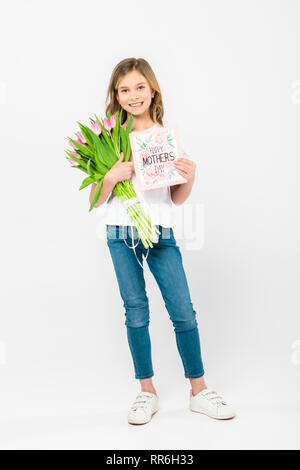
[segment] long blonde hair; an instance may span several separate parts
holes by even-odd
[[[111,76],[107,92],[107,96],[105,101],[106,107],[106,116],[109,113],[114,114],[122,108],[116,98],[117,89],[122,78],[129,72],[133,70],[139,71],[147,80],[150,86],[155,93],[150,106],[149,113],[151,118],[154,123],[157,123],[163,126],[163,120],[164,110],[160,88],[155,75],[149,63],[144,58],[126,58],[117,64],[114,69]],[[127,111],[123,108],[122,115],[122,125],[127,119]]]

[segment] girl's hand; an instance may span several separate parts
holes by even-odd
[[[113,182],[116,184],[120,181],[130,179],[134,170],[134,163],[132,162],[123,162],[124,156],[123,152],[122,151],[119,159],[112,167],[107,173],[107,178],[108,178]]]
[[[182,176],[189,181],[190,180],[194,179],[196,170],[196,163],[193,161],[182,157],[177,159],[174,163],[174,165],[177,169],[180,175]]]

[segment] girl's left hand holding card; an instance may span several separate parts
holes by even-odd
[[[194,179],[196,170],[196,163],[193,161],[182,157],[177,159],[174,163],[174,165],[177,169],[180,175],[189,181],[193,179]]]

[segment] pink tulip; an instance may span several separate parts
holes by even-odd
[[[74,148],[76,148],[74,144],[70,139],[69,141],[69,145],[73,147]]]
[[[74,156],[78,158],[81,158],[79,154],[75,152],[71,151],[69,153]]]
[[[74,166],[78,166],[79,164],[79,163],[74,161],[73,159],[69,158],[66,159]]]
[[[91,128],[95,134],[99,135],[102,131],[101,125],[100,125],[98,121],[96,121],[92,123]]]
[[[104,119],[104,126],[107,131],[109,131],[112,127],[110,120],[106,117]]]
[[[84,145],[86,142],[86,141],[81,131],[78,131],[76,135],[77,135],[77,140],[80,144]]]
[[[110,119],[110,123],[112,128],[114,128],[116,123],[116,115],[112,115]]]

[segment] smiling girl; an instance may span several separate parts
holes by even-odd
[[[175,332],[177,348],[183,364],[184,376],[190,380],[191,387],[189,399],[189,409],[219,419],[226,419],[235,417],[235,412],[215,391],[208,389],[205,383],[198,326],[183,265],[181,252],[174,236],[172,225],[172,205],[182,205],[191,193],[195,178],[196,164],[186,156],[177,159],[174,163],[178,171],[188,182],[146,191],[139,191],[134,172],[134,164],[131,156],[128,162],[123,161],[125,155],[121,154],[120,158],[104,177],[100,197],[95,207],[106,203],[106,229],[107,241],[125,311],[125,322],[129,347],[132,357],[136,377],[140,382],[141,388],[128,413],[128,422],[132,424],[143,424],[150,421],[152,416],[158,409],[158,396],[152,380],[154,374],[152,365],[150,336],[148,327],[150,322],[148,298],[146,292],[143,268],[143,254],[159,287]],[[131,112],[133,116],[132,131],[140,131],[158,128],[163,125],[164,110],[160,88],[154,73],[149,63],[143,59],[127,58],[117,64],[112,73],[108,89],[106,113],[116,114],[123,106],[122,127],[126,128]],[[147,252],[139,238],[137,231],[122,202],[112,191],[116,183],[127,179],[131,179],[141,205],[150,216],[153,223],[161,232],[157,240]],[[97,185],[95,182],[91,187],[90,202],[92,201]],[[131,246],[126,243],[127,238]]]

